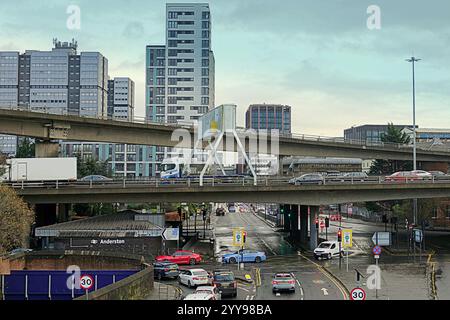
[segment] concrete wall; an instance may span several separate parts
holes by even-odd
[[[154,275],[152,267],[147,267],[139,272],[122,280],[91,293],[86,298],[86,295],[80,297],[74,300],[131,300],[142,299],[151,294],[154,284]]]

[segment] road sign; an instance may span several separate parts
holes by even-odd
[[[324,220],[321,220],[320,223],[320,228],[323,229],[325,228],[325,224]]]
[[[93,276],[87,275],[82,275],[80,279],[80,287],[85,290],[89,290],[94,285],[94,281],[92,277]]]
[[[233,231],[233,246],[237,246],[242,247],[244,243],[244,234],[245,230],[242,228],[234,228]]]
[[[162,238],[165,240],[179,240],[179,228],[165,228],[162,234]]]
[[[421,243],[423,239],[423,233],[421,229],[414,229],[413,232],[414,230],[414,234],[415,242],[417,243]]]
[[[342,244],[343,248],[351,248],[352,246],[352,229],[342,229]]]
[[[361,288],[353,288],[355,289],[351,290],[350,295],[351,300],[365,300],[366,298],[366,292]]]
[[[373,243],[379,246],[390,246],[391,244],[391,233],[389,232],[375,232],[373,235],[372,239]]]
[[[379,256],[381,253],[381,247],[377,245],[378,246],[374,246],[372,250],[372,251],[375,256]]]
[[[375,260],[376,259],[379,259],[381,257],[378,255],[374,255]]]

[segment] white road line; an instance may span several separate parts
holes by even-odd
[[[238,288],[247,292],[249,292],[251,291],[247,289],[240,286],[238,286]]]
[[[255,299],[254,298],[253,294],[250,299],[251,300]]]
[[[247,295],[245,300],[249,300],[249,295]]]

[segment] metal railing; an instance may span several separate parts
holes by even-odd
[[[264,189],[277,186],[289,186],[293,187],[297,186],[332,185],[353,185],[382,184],[386,185],[401,184],[441,184],[450,183],[450,175],[445,176],[418,178],[399,178],[395,179],[382,176],[370,176],[366,178],[325,177],[321,180],[313,181],[294,181],[295,178],[285,177],[258,177],[256,187],[252,177],[208,177],[204,178],[203,187],[223,188],[227,186],[244,187],[251,187],[260,189]],[[190,177],[186,178],[176,178],[170,179],[150,178],[145,180],[139,179],[140,180],[125,179],[106,181],[31,181],[4,182],[2,183],[16,189],[42,188],[51,189],[86,189],[103,188],[101,189],[116,188],[172,188],[201,187],[199,177]]]

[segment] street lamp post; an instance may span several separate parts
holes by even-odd
[[[421,60],[422,59],[415,58],[414,56],[409,59],[406,59],[406,61],[412,63],[412,87],[413,97],[412,101],[413,107],[413,170],[417,170],[416,149],[416,125],[415,104],[415,62],[417,62]],[[413,199],[413,224],[417,224],[417,199]]]

